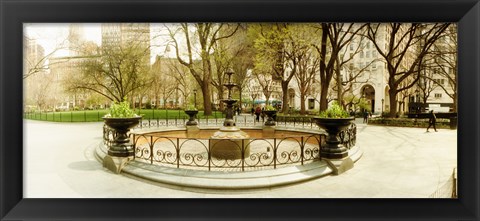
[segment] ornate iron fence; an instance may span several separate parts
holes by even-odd
[[[263,138],[254,138],[238,140],[230,139],[205,139],[177,137],[156,135],[155,133],[143,134],[137,134],[133,133],[133,141],[135,153],[135,159],[153,164],[158,164],[166,166],[195,168],[211,170],[214,169],[237,169],[243,171],[254,168],[276,168],[283,165],[290,165],[295,164],[302,165],[305,163],[320,159],[320,149],[325,139],[325,135],[321,134],[313,134],[294,136]],[[231,149],[241,154],[238,159],[220,158],[216,158],[212,154],[218,146],[218,141],[227,142]]]
[[[206,170],[252,170],[264,168],[270,168],[274,169],[288,165],[300,165],[321,159],[320,154],[320,150],[324,144],[327,136],[319,131],[297,135],[278,136],[268,137],[258,137],[241,140],[241,142],[235,142],[235,140],[222,139],[223,141],[231,143],[232,148],[241,153],[241,157],[237,159],[223,159],[212,157],[212,151],[215,147],[215,142],[218,139],[200,138],[190,138],[182,136],[176,136],[162,135],[162,132],[153,132],[145,133],[140,130],[130,132],[130,138],[134,146],[135,155],[134,156],[135,160],[147,163],[173,167]],[[352,124],[347,130],[343,131],[339,134],[340,141],[349,149],[355,145],[356,141],[356,125]],[[112,128],[104,125],[103,132],[104,146],[108,149],[115,139],[116,133]]]
[[[290,127],[312,129],[317,129],[318,127],[311,119],[310,117],[286,116],[280,116],[276,122],[278,127]],[[141,123],[135,127],[141,129],[146,128],[169,127],[180,127],[184,126],[187,121],[187,118],[163,119],[145,119],[145,118],[141,120]],[[261,126],[265,124],[262,120],[256,121],[254,117],[249,115],[234,116],[234,119],[237,127],[244,127]],[[209,118],[207,115],[205,118],[197,119],[199,126],[219,126],[223,125],[225,118]]]
[[[433,193],[428,197],[432,198],[456,198],[458,197],[457,192],[457,178],[456,167],[453,171],[452,175],[450,176],[448,180]]]
[[[356,142],[356,138],[357,128],[355,123],[353,123],[347,128],[349,129],[344,130],[339,133],[339,138],[341,142],[347,149],[351,149],[351,147],[355,146]]]

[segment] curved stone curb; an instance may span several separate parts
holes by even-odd
[[[266,188],[297,183],[303,182],[332,174],[333,170],[328,165],[325,161],[316,161],[307,164],[274,169],[242,172],[220,171],[202,171],[185,169],[181,169],[165,167],[134,161],[132,161],[123,168],[122,172],[134,176],[151,181],[178,186],[185,187],[212,189],[245,189]],[[96,157],[101,163],[106,155],[106,150],[101,142],[95,152]],[[355,162],[362,156],[362,152],[359,148],[355,147],[351,149],[351,159]]]

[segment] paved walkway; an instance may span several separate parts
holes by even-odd
[[[437,132],[426,133],[425,129],[417,128],[383,127],[362,124],[361,120],[357,119],[358,134],[356,143],[363,151],[363,157],[356,163],[354,168],[338,176],[332,175],[298,184],[265,189],[245,190],[208,190],[184,188],[149,182],[125,175],[114,174],[103,167],[94,157],[93,151],[102,139],[102,123],[56,123],[25,120],[25,154],[24,197],[29,198],[193,198],[224,198],[228,197],[243,198],[286,198],[291,197],[308,198],[404,198],[427,197],[447,181],[457,163],[457,130],[442,129]]]

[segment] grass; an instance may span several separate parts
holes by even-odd
[[[102,117],[109,112],[106,110],[86,110],[84,111],[74,111],[52,112],[25,113],[23,118],[27,119],[47,121],[58,122],[98,122],[103,121]],[[135,110],[136,113],[143,116],[143,119],[187,119],[188,115],[185,114],[183,110],[161,110],[144,109],[140,110]],[[208,118],[221,118],[223,117],[221,112],[216,111],[210,116]],[[203,114],[203,111],[199,111],[197,117],[201,119],[207,118]]]

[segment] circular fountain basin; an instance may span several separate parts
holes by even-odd
[[[146,129],[133,131],[130,136],[135,145],[135,159],[131,161],[123,168],[122,172],[133,176],[152,181],[175,186],[208,189],[230,189],[265,188],[296,183],[318,178],[332,173],[332,166],[320,158],[320,147],[325,140],[325,136],[323,130],[281,129],[266,132],[261,127],[241,128],[248,137],[247,139],[241,139],[248,147],[248,153],[244,151],[245,158],[230,159],[223,157],[215,157],[210,144],[216,138],[212,138],[220,130],[216,128],[201,128],[195,131],[188,131],[184,128],[166,128],[151,130]],[[349,155],[355,163],[363,153],[354,145],[349,151]],[[100,161],[106,154],[107,150],[105,145],[100,145],[95,153]],[[223,141],[236,140],[224,136]]]

